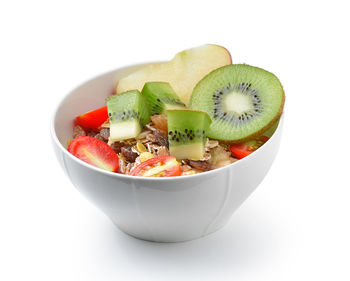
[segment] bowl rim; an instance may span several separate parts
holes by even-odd
[[[96,172],[104,174],[112,177],[124,179],[128,179],[151,181],[173,181],[207,176],[214,175],[230,168],[241,164],[247,161],[252,158],[267,144],[271,142],[271,139],[274,139],[277,131],[281,130],[281,125],[282,127],[284,113],[283,112],[280,118],[279,123],[274,133],[264,145],[257,150],[245,157],[235,162],[225,166],[212,170],[190,175],[179,176],[173,177],[152,177],[132,176],[109,171],[96,167],[81,160],[70,153],[68,151],[61,143],[58,139],[55,129],[55,122],[57,115],[58,111],[61,107],[64,101],[74,92],[79,88],[91,81],[112,73],[122,69],[140,66],[149,64],[154,63],[159,63],[159,61],[155,62],[150,62],[138,63],[130,65],[126,65],[94,76],[90,78],[79,84],[63,96],[55,107],[53,113],[51,117],[50,126],[50,131],[51,137],[54,143],[65,155],[78,164],[83,166]]]

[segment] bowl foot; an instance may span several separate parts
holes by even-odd
[[[145,235],[133,233],[122,228],[112,221],[112,222],[115,226],[117,228],[124,233],[134,238],[145,241],[149,242],[160,243],[175,243],[186,242],[199,239],[207,236],[213,234],[224,227],[226,224],[223,225],[203,235],[198,236],[184,237],[173,237],[159,236],[156,238],[152,237],[152,238]]]

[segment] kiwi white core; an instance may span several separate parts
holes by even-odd
[[[139,122],[135,119],[134,120],[119,122],[110,124],[110,136],[109,140],[113,142],[127,139],[131,138],[135,138],[141,131],[141,127]]]
[[[226,95],[223,102],[225,109],[226,112],[231,112],[236,114],[239,115],[243,114],[245,112],[249,112],[253,110],[254,110],[250,96],[246,95],[241,94],[243,93],[233,91],[231,92],[226,94]]]

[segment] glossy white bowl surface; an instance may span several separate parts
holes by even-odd
[[[123,231],[135,237],[146,240],[161,242],[179,242],[198,238],[218,230],[226,224],[235,210],[246,200],[263,179],[270,168],[279,148],[283,122],[283,117],[276,131],[269,141],[254,153],[245,158],[225,167],[196,175],[168,178],[150,178],[134,177],[113,173],[96,168],[80,160],[66,151],[67,140],[71,138],[74,118],[78,115],[105,105],[105,100],[113,91],[115,83],[122,77],[140,67],[141,65],[136,66],[124,67],[97,77],[81,85],[66,96],[59,105],[52,120],[51,133],[55,152],[58,160],[69,178],[76,188],[101,210]]]

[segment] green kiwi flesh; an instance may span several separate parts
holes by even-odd
[[[108,97],[106,100],[110,124],[110,141],[116,141],[123,140],[136,137],[141,131],[143,126],[150,121],[150,114],[147,102],[138,90],[133,90]]]
[[[211,138],[231,143],[244,142],[262,134],[278,120],[282,113],[284,102],[284,94],[282,86],[277,77],[273,74],[260,68],[242,64],[223,66],[213,71],[203,78],[195,87],[192,94],[190,104],[190,108],[207,112],[210,116],[212,120],[208,135]]]
[[[170,154],[180,161],[182,159],[199,160],[203,158],[205,151],[205,146],[207,135],[211,120],[208,114],[201,111],[184,109],[179,111],[175,109],[166,111],[168,126],[168,132],[169,148]]]
[[[185,108],[185,104],[181,102],[179,98],[169,83],[165,82],[147,82],[144,86],[141,93],[148,100],[151,110],[151,114],[165,114],[165,111],[171,109],[178,109]]]

